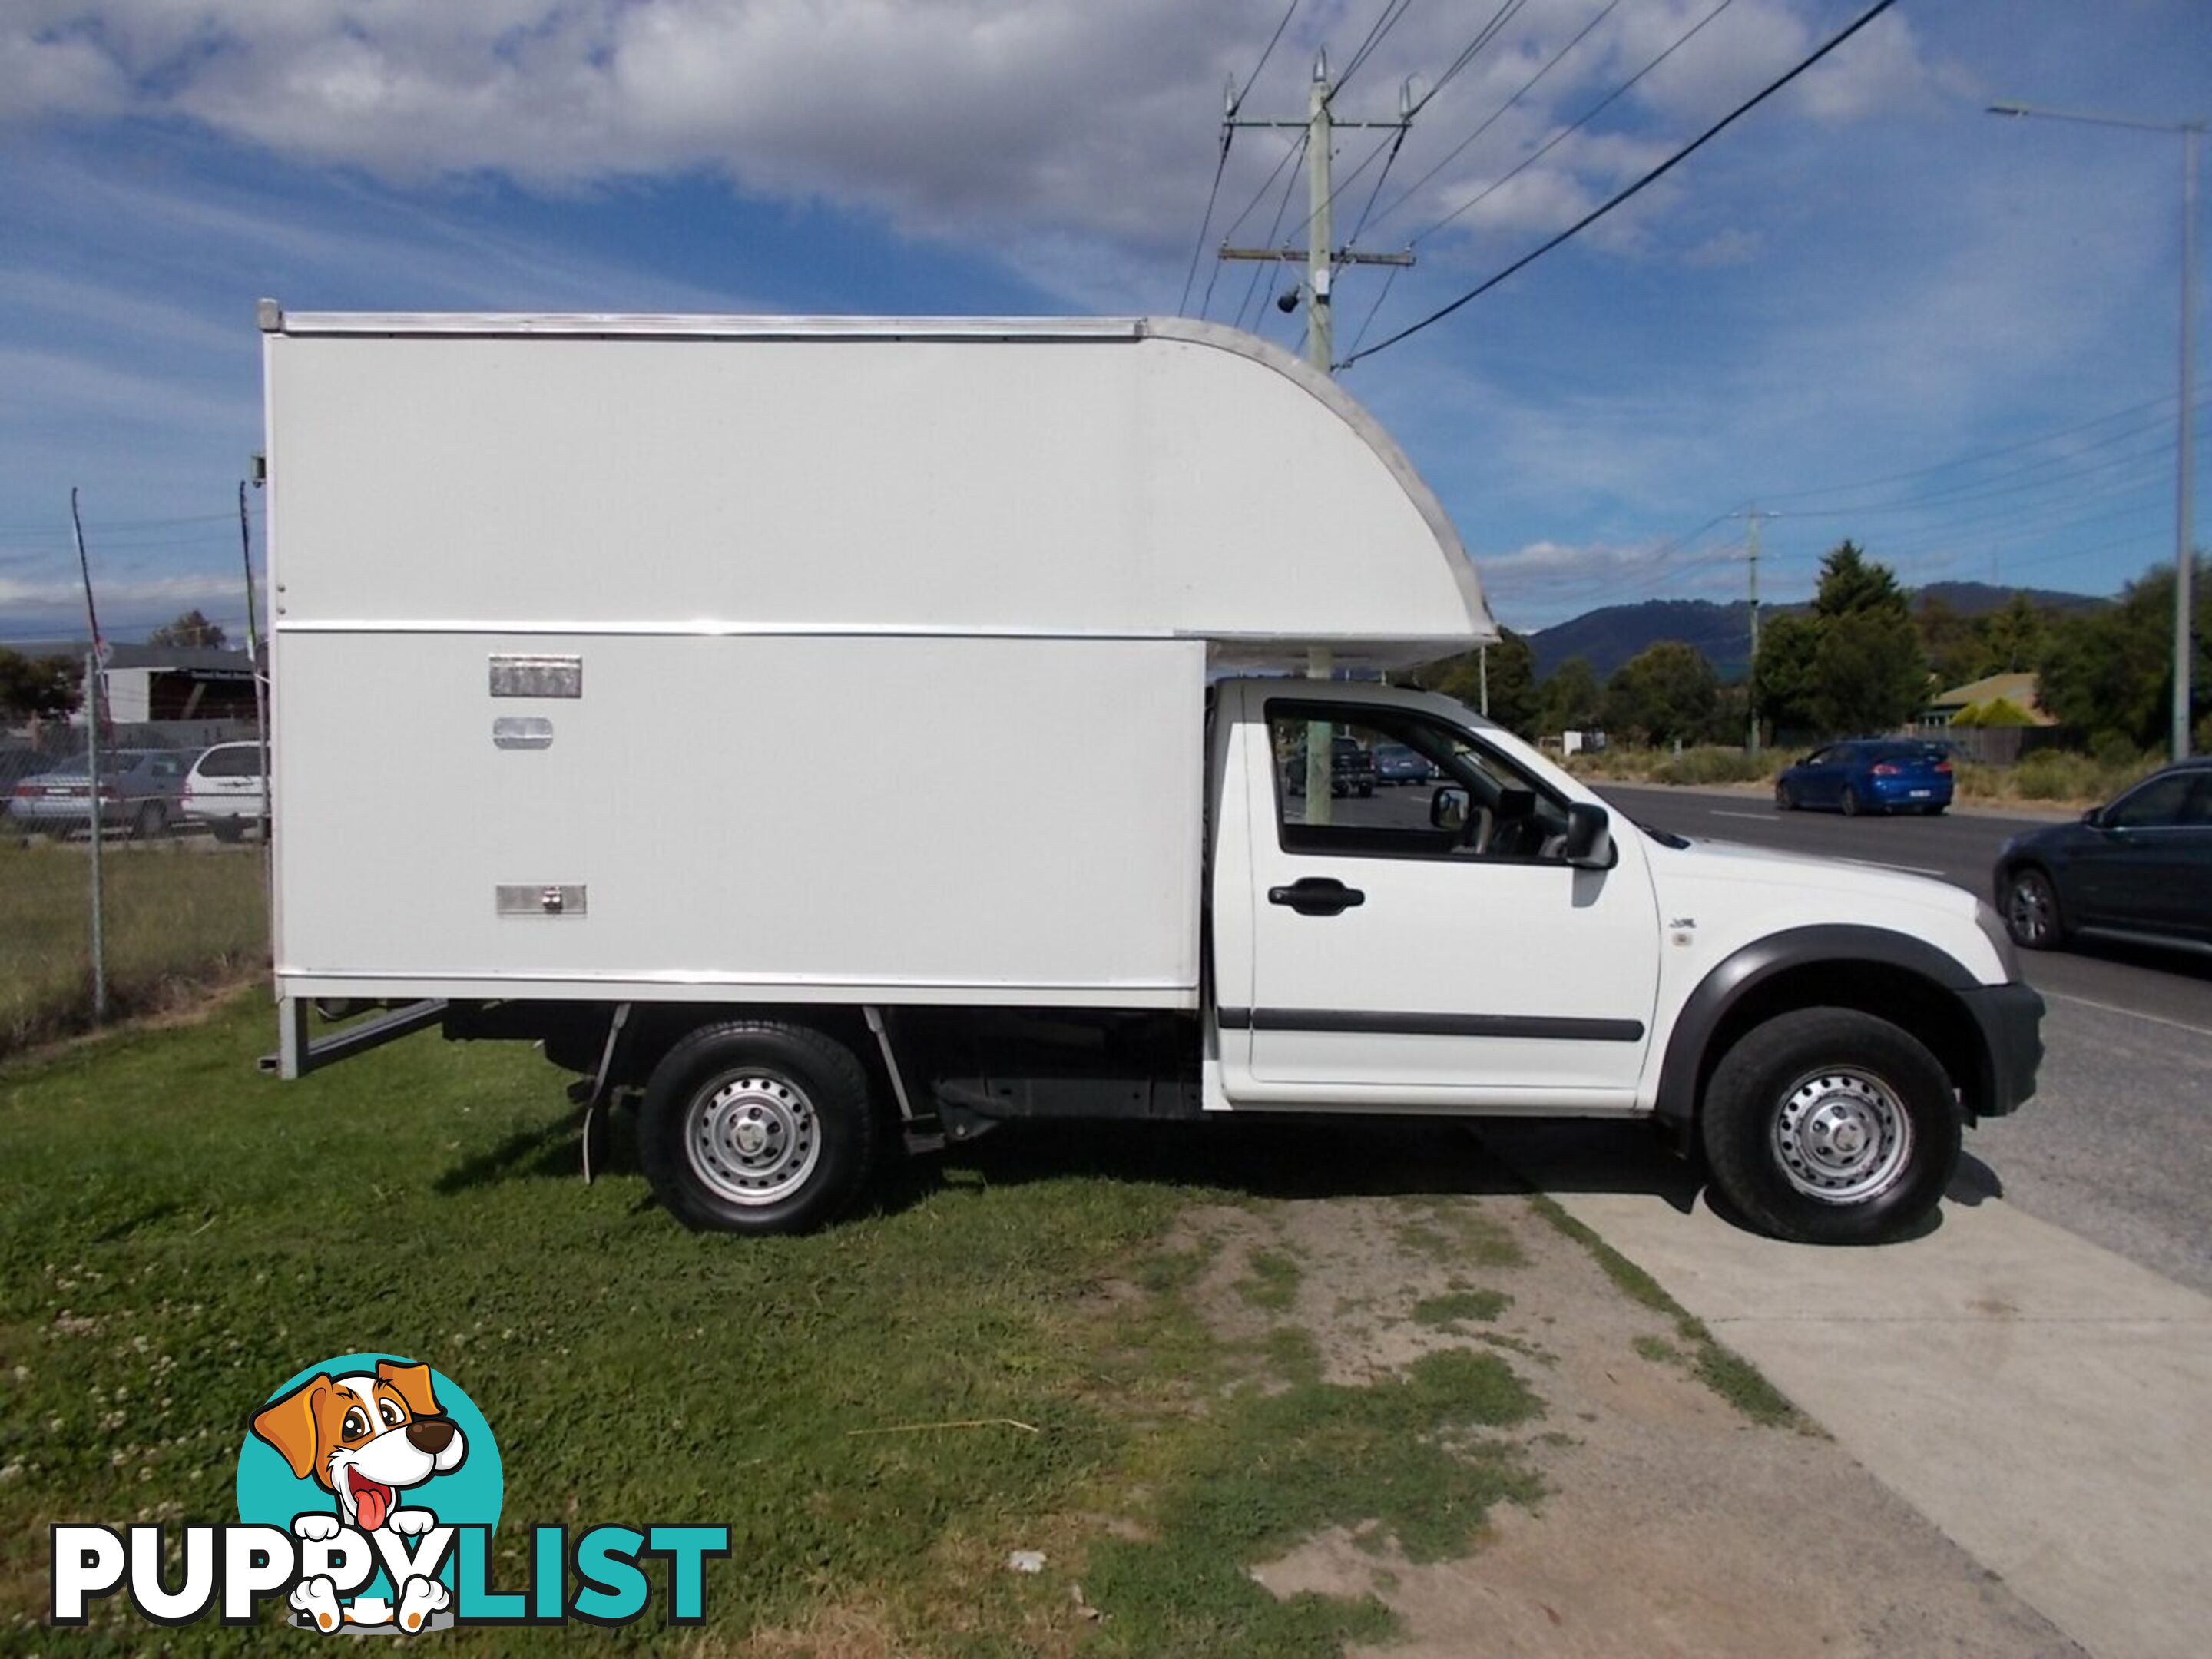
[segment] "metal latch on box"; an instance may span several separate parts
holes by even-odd
[[[583,884],[502,884],[496,886],[496,914],[501,916],[580,916],[586,914],[586,889]]]

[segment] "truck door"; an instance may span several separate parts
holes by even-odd
[[[1249,1001],[1237,1006],[1235,975],[1217,985],[1226,1089],[1232,1098],[1289,1103],[1629,1110],[1644,1059],[1655,1000],[1659,932],[1651,883],[1635,832],[1621,824],[1613,868],[1581,871],[1563,861],[1566,800],[1552,781],[1487,735],[1419,710],[1330,696],[1322,685],[1243,686],[1243,778],[1249,809],[1249,902],[1234,907],[1249,928]],[[1318,730],[1321,742],[1406,743],[1440,769],[1437,787],[1317,798],[1293,786]]]

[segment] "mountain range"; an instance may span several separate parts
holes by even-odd
[[[1669,640],[1689,643],[1705,654],[1723,680],[1740,678],[1746,673],[1750,653],[1748,601],[1723,604],[1706,600],[1655,599],[1637,604],[1602,607],[1529,635],[1540,679],[1574,656],[1585,657],[1601,681],[1651,644]],[[2021,590],[2039,607],[2067,611],[2110,602],[2088,595],[2033,588],[2023,590],[1978,582],[1952,581],[1930,584],[1910,592],[1916,610],[1923,600],[1937,600],[1961,616],[1974,617],[2000,609]],[[1762,618],[1808,611],[1809,602],[1761,605]]]

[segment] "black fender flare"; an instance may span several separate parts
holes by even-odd
[[[1699,1083],[1709,1048],[1733,1007],[1763,983],[1785,971],[1812,966],[1872,965],[1905,970],[1950,994],[1980,989],[1980,982],[1957,958],[1923,940],[1886,928],[1851,924],[1820,924],[1787,929],[1749,942],[1714,966],[1685,1000],[1668,1040],[1654,1110],[1658,1119],[1685,1131],[1694,1121]]]

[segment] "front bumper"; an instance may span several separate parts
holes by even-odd
[[[1978,1098],[1969,1098],[1968,1108],[1978,1116],[2007,1115],[2033,1097],[2043,1048],[2039,1029],[2045,1004],[2037,990],[2025,983],[2014,982],[1995,986],[1977,987],[1958,993],[1979,1030],[1987,1063]]]

